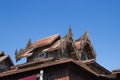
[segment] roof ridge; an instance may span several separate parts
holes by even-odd
[[[37,42],[45,39],[48,38],[55,36],[60,36],[60,34],[53,34],[55,35],[48,36],[40,39],[35,42],[36,43]],[[33,42],[33,44],[34,44],[34,43]]]
[[[10,56],[6,55],[5,56],[1,56],[0,58],[0,62],[1,62]]]

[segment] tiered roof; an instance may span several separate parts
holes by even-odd
[[[74,41],[72,32],[71,27],[68,31],[68,32],[65,37],[62,38],[59,34],[57,34],[41,39],[32,44],[30,41],[28,43],[25,49],[22,49],[18,52],[17,50],[15,54],[16,55],[16,59],[17,61],[24,57],[29,57],[33,55],[34,54],[33,51],[37,48],[46,47],[41,51],[44,52],[49,52],[54,51],[59,49],[63,50],[64,47],[64,49],[68,47],[66,46],[69,44],[71,44],[71,46],[74,50],[76,54],[78,57],[79,59],[80,57],[78,55],[78,50],[82,49],[86,44],[89,44],[90,49],[91,47],[92,53],[93,58],[96,58],[96,55],[92,45],[91,44],[91,43],[87,30],[84,35],[81,36],[78,40]]]
[[[34,50],[34,49],[39,48],[44,46],[51,45],[56,39],[60,38],[60,35],[59,34],[55,34],[55,35],[50,36],[39,40],[32,44],[28,47],[25,49],[19,51],[19,52],[20,53],[16,52],[16,60],[18,60],[24,57],[32,56],[32,52],[31,54],[28,54]]]
[[[6,71],[2,73],[0,73],[0,77],[10,76],[12,75],[16,75],[18,74],[27,72],[39,69],[48,68],[46,67],[54,66],[62,64],[67,64],[65,63],[73,64],[81,69],[82,69],[98,77],[101,75],[99,74],[110,74],[110,72],[106,69],[100,65],[95,61],[96,57],[96,54],[91,43],[91,41],[87,30],[78,40],[74,40],[71,28],[70,28],[65,36],[66,37],[62,37],[58,34],[53,35],[39,40],[34,43],[30,42],[32,41],[30,39],[27,44],[25,49],[22,49],[19,51],[16,50],[15,54],[16,58],[16,60],[20,60],[21,58],[28,57],[26,58],[33,56],[35,50],[39,48],[42,48],[41,52],[47,53],[47,52],[49,53],[57,50],[61,50],[63,55],[65,51],[63,50],[67,49],[72,51],[71,52],[70,54],[75,54],[77,59],[76,59],[69,57],[62,57],[61,59],[55,60],[55,58],[53,56],[51,57],[39,59],[35,61],[33,61],[18,65],[14,66],[11,66],[10,70]],[[91,52],[89,53],[87,53],[93,57],[90,59],[85,60],[81,60],[81,51],[87,46]],[[5,56],[3,52],[0,52],[0,61],[2,61],[8,58],[9,58],[9,56]]]

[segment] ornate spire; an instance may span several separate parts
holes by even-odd
[[[70,26],[66,35],[67,36],[63,37],[67,39],[67,41],[72,40],[73,42],[73,35],[72,31],[71,26]]]
[[[67,34],[68,36],[73,37],[71,26],[70,26]]]
[[[85,41],[90,40],[88,30],[87,28],[86,30],[82,36],[81,36],[76,40],[74,41],[78,41],[85,40]]]
[[[84,34],[85,41],[86,40],[90,40],[89,33],[88,34],[88,30],[87,28]]]
[[[26,49],[30,48],[30,47],[32,44],[31,38],[30,40],[29,38],[27,45],[26,44]]]

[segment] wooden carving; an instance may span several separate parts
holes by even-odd
[[[75,53],[77,61],[78,60],[80,60],[80,54],[79,56],[78,51],[74,44],[72,31],[71,26],[68,31],[68,32],[65,37],[61,39],[61,44],[62,54],[68,56],[69,58],[70,54],[72,57],[71,52],[72,51],[68,49],[72,48],[74,53]]]
[[[19,59],[18,60],[19,55],[18,50],[16,49],[15,53],[16,63]]]
[[[80,47],[81,45],[80,50],[79,48],[81,55],[82,53],[86,54],[86,59],[88,59],[87,55],[89,54],[89,57],[90,55],[93,56],[94,60],[96,57],[96,55],[90,40],[90,39],[87,29],[86,31],[83,36],[82,36],[77,40],[76,41],[76,42],[80,42]],[[89,51],[85,49],[86,47],[89,48]],[[82,55],[81,58],[82,60]],[[91,53],[89,53],[89,52],[90,52]]]
[[[31,39],[29,39],[25,49],[29,49],[32,44],[32,43]]]

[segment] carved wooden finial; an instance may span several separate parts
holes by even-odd
[[[27,45],[26,44],[26,49],[30,48],[30,47],[32,44],[31,38],[30,40],[29,38]]]
[[[70,25],[68,32],[68,35],[72,37],[73,36],[72,31],[72,29]]]
[[[16,63],[18,60],[19,53],[17,49],[16,48],[15,53]]]
[[[68,32],[66,36],[67,40],[72,40],[73,42],[73,35],[72,30],[70,25]]]
[[[89,33],[88,34],[88,30],[87,28],[84,34],[85,41],[86,40],[90,40]]]

